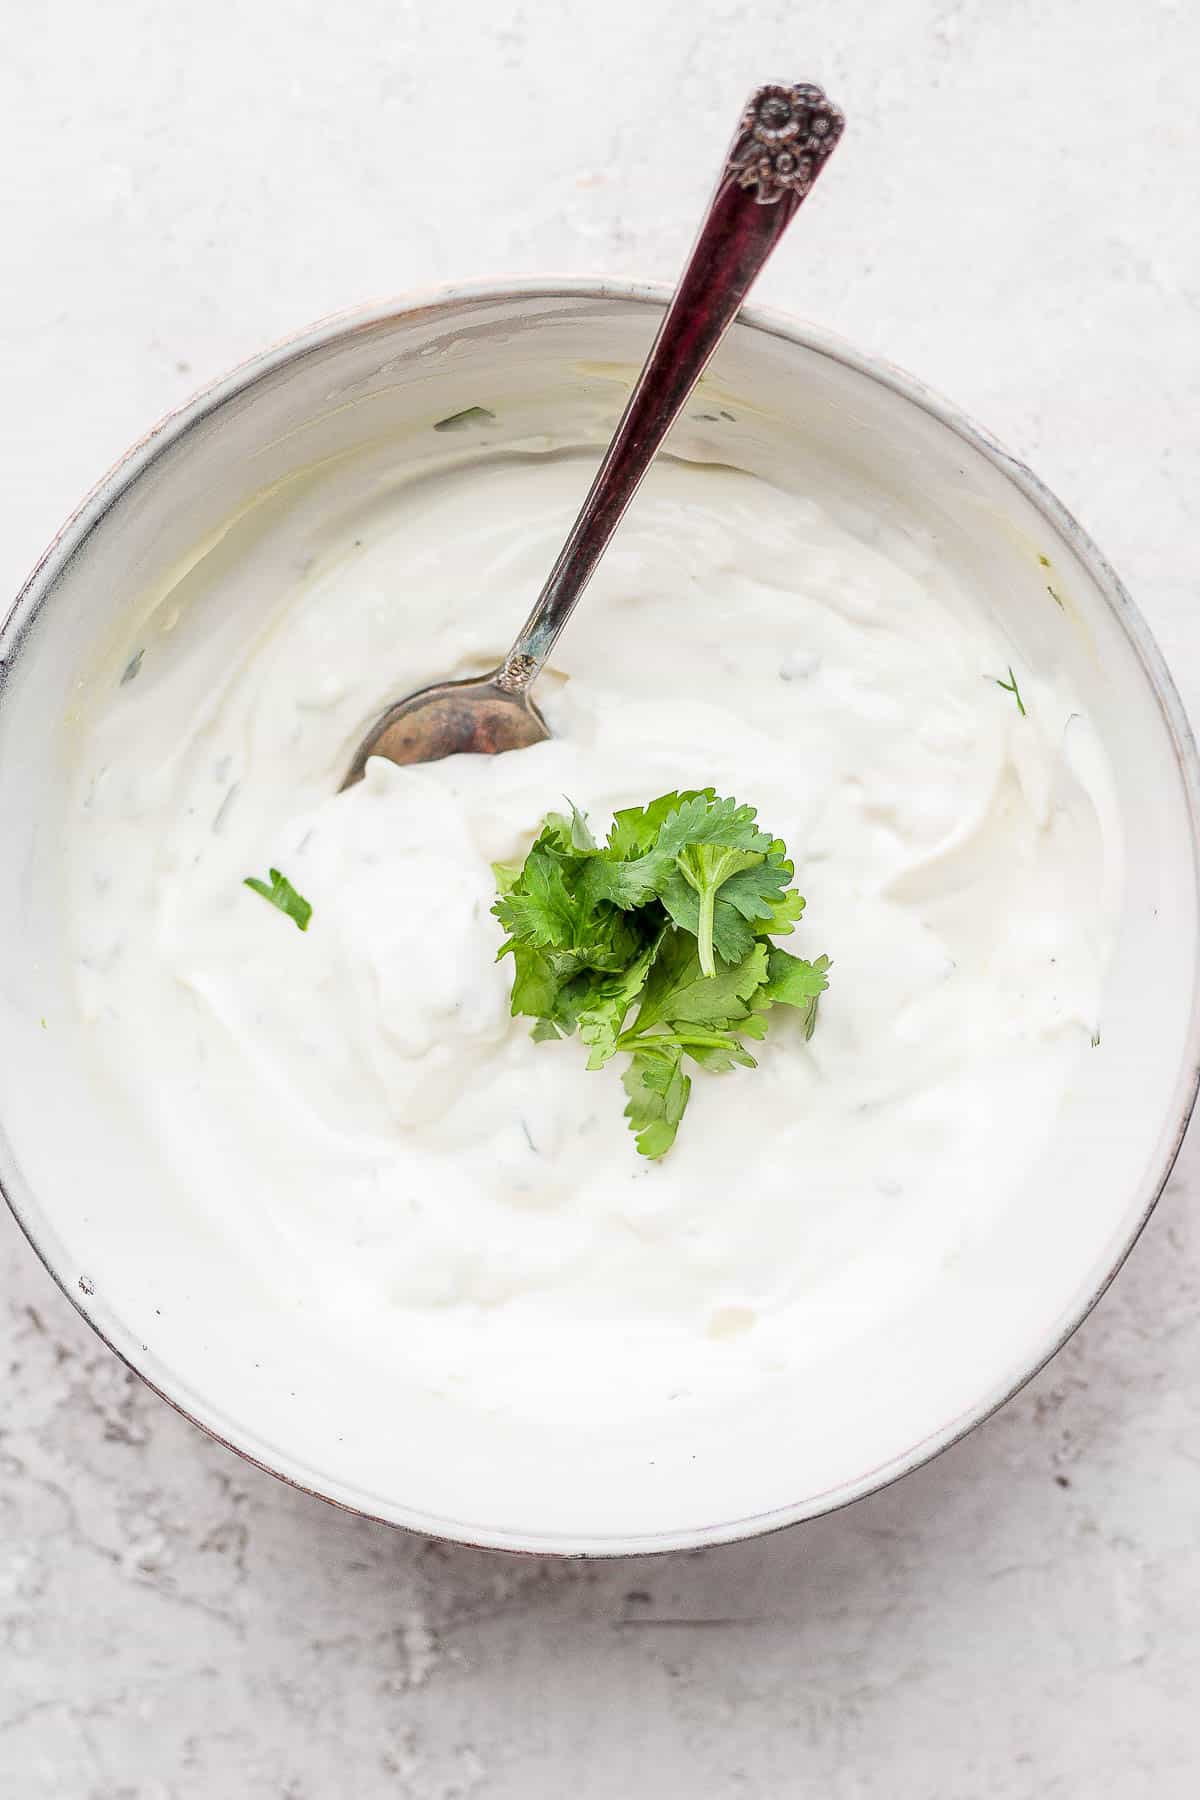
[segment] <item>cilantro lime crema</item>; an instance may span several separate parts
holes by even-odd
[[[495,664],[537,590],[591,475],[588,457],[500,457],[398,484],[382,462],[336,466],[300,496],[268,496],[139,608],[80,718],[68,904],[80,1007],[110,1106],[159,1141],[164,1181],[154,1204],[192,1210],[320,1333],[351,1334],[413,1370],[516,1408],[628,1404],[628,1397],[754,1378],[812,1330],[830,1349],[864,1309],[877,1319],[1005,1200],[1053,1129],[1063,1095],[1098,1033],[1117,872],[1108,768],[1082,704],[1055,672],[1034,667],[928,538],[898,518],[789,495],[731,469],[664,462],[654,468],[537,690],[554,738],[525,751],[405,769],[374,761],[358,787],[336,791],[364,726],[400,693]],[[496,914],[498,864],[514,880],[551,811],[570,835],[573,804],[596,845],[659,795],[749,802],[790,867],[774,890],[806,897],[774,937],[751,922],[739,959],[766,971],[774,947],[829,979],[815,1032],[809,1004],[775,1005],[753,1069],[686,1062],[691,1097],[668,1154],[640,1155],[623,1113],[634,1008],[612,1067],[588,1069],[594,1041],[534,1041],[535,1011],[513,1016],[515,912]],[[706,942],[698,918],[710,862],[698,854],[672,887],[675,957]],[[714,978],[733,964],[712,941]]]

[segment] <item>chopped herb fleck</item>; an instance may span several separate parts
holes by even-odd
[[[287,878],[277,869],[272,868],[269,872],[270,879],[269,883],[253,877],[245,878],[244,885],[261,896],[291,919],[301,931],[306,931],[313,912],[311,904],[298,893]]]
[[[213,833],[218,833],[222,830],[230,809],[241,785],[236,780],[227,790],[221,802],[213,819],[212,827]]]
[[[1039,553],[1038,559],[1040,564],[1045,568],[1049,568],[1052,566],[1049,558],[1043,553]]]
[[[1101,1043],[1101,1037],[1098,1031],[1091,1036],[1091,1048],[1099,1047]]]
[[[1059,608],[1065,611],[1065,603],[1062,598],[1056,590],[1050,583],[1046,583],[1046,589]]]
[[[443,432],[465,429],[472,425],[480,425],[494,423],[496,415],[488,409],[480,406],[471,406],[436,422],[433,427],[434,431]]]
[[[995,678],[997,686],[1012,693],[1014,697],[1021,716],[1027,716],[1026,711],[1011,664],[1008,669],[1008,680],[1006,681]]]
[[[138,649],[126,665],[120,679],[120,685],[125,685],[133,681],[140,672],[145,652],[144,647]]]

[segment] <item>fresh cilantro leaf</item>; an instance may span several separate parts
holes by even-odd
[[[763,989],[771,1000],[803,1008],[828,989],[827,971],[830,965],[828,956],[822,956],[814,961],[806,961],[777,946],[770,946],[767,958],[767,978]]]
[[[693,845],[676,857],[676,868],[663,885],[660,898],[675,922],[697,936],[705,973],[715,973],[714,950],[727,962],[740,961],[747,955],[755,936],[770,928],[778,909],[785,915],[778,929],[790,929],[786,914],[795,912],[794,902],[804,903],[798,894],[785,906],[785,890],[794,872],[780,840],[773,841],[767,854],[726,849],[715,845]]]
[[[790,933],[804,906],[803,898],[794,890],[784,891],[793,873],[792,865],[774,850],[768,856],[727,877],[715,894],[712,925],[713,947],[724,962],[740,962],[749,951],[756,937]],[[698,936],[700,928],[701,897],[678,866],[662,885],[660,899],[676,924]]]
[[[669,817],[678,811],[681,805],[698,800],[712,802],[716,797],[714,788],[667,793],[644,807],[616,811],[607,842],[607,849],[612,861],[627,861],[640,856],[654,847],[660,832]]]
[[[514,940],[537,947],[569,944],[573,937],[576,909],[566,886],[562,864],[539,839],[527,858],[518,880],[494,906],[493,910]]]
[[[805,1039],[811,1038],[816,1024],[819,998],[828,988],[829,957],[823,955],[812,962],[797,958],[778,946],[771,946],[768,955],[768,975],[761,992],[770,1001],[789,1005],[801,1010]]]
[[[505,865],[496,866],[499,896],[492,909],[510,935],[498,955],[504,955],[517,943],[570,951],[572,967],[558,969],[564,977],[585,965],[613,972],[621,970],[640,949],[645,935],[610,902],[599,902],[585,890],[585,876],[596,847],[582,847],[590,835],[584,817],[574,808],[571,815],[551,814],[519,871]]]
[[[746,1043],[764,1038],[770,1009],[779,1002],[800,1012],[806,1035],[812,1035],[820,993],[827,987],[828,958],[807,962],[778,948],[771,937],[791,934],[804,909],[784,843],[759,828],[755,809],[706,789],[678,791],[618,813],[604,845],[598,844],[581,810],[549,814],[523,865],[496,867],[498,894],[493,910],[508,934],[498,954],[513,956],[512,1012],[534,1018],[533,1036],[539,1043],[578,1033],[587,1047],[589,1069],[600,1069],[619,1052],[628,1053],[626,1113],[642,1154],[658,1158],[672,1146],[692,1088],[686,1060],[715,1075],[756,1065]]]
[[[720,902],[719,895],[712,919],[712,943],[717,954],[725,964],[740,962],[752,947],[755,935],[735,909]],[[695,936],[700,932],[700,896],[679,869],[674,868],[663,883],[660,897],[663,906],[675,925]]]
[[[710,1043],[700,1043],[691,1038],[683,1047],[690,1057],[710,1073],[724,1073],[735,1067],[757,1068],[756,1059],[747,1051],[738,1038],[729,1033],[725,1041]]]
[[[624,1114],[634,1132],[639,1153],[653,1159],[663,1156],[672,1146],[691,1093],[691,1079],[681,1070],[681,1051],[668,1047],[664,1050],[644,1051],[634,1057],[622,1079],[628,1099]]]
[[[244,885],[263,897],[292,920],[302,932],[307,930],[313,909],[310,903],[297,892],[290,882],[279,870],[272,868],[269,872],[269,883],[253,877],[245,878]]]
[[[549,951],[524,944],[508,946],[515,962],[511,1007],[514,1016],[523,1015],[552,1022],[558,1030],[568,1035],[576,1029],[581,1011],[589,1005],[605,977],[582,962],[578,953]]]
[[[771,848],[772,838],[755,825],[756,808],[728,799],[715,799],[701,793],[682,798],[679,806],[664,822],[655,845],[656,852],[674,857],[690,845],[705,843],[717,843],[730,848],[766,852]]]
[[[797,958],[774,944],[768,947],[768,976],[750,1002],[752,1015],[739,1029],[742,1035],[760,1040],[766,1037],[769,1011],[775,1003],[790,1005],[801,1013],[803,1034],[806,1041],[812,1037],[816,1025],[819,999],[828,986],[829,957],[823,955],[812,962]]]
[[[567,803],[572,806],[570,814],[555,812],[546,814],[539,840],[541,845],[568,856],[578,852],[592,852],[597,847],[586,818],[572,802]]]
[[[640,1036],[660,1025],[694,1024],[722,1028],[748,1015],[747,1001],[767,976],[767,946],[757,942],[744,962],[722,970],[710,978],[701,970],[697,945],[688,933],[674,929],[666,934],[649,976],[631,1035]]]
[[[564,982],[556,975],[543,951],[527,944],[510,942],[504,949],[513,956],[514,965],[511,1010],[514,1015],[524,1014],[540,1019],[552,1019],[558,994]]]
[[[727,799],[714,798],[712,790],[697,790],[663,797],[638,813],[637,809],[618,815],[605,856],[593,859],[586,876],[590,894],[626,909],[645,904],[659,893],[672,872],[676,857],[691,845],[719,844],[729,849],[767,853],[773,841],[755,825],[756,809]]]
[[[773,903],[769,915],[758,926],[757,935],[765,936],[789,935],[805,911],[805,900],[796,889],[788,889]]]
[[[618,1040],[630,1008],[643,990],[650,968],[658,952],[663,932],[649,943],[638,958],[623,972],[600,983],[579,1015],[578,1024],[582,1040],[589,1047],[588,1068],[592,1071],[603,1066],[617,1050]]]
[[[691,843],[675,856],[677,871],[697,895],[697,923],[695,928],[700,966],[706,976],[715,976],[716,969],[713,939],[715,902],[718,889],[736,875],[745,875],[763,866],[766,858],[760,853],[705,843]]]
[[[598,847],[586,817],[573,802],[567,802],[571,807],[569,818],[565,815],[554,814],[548,815],[547,824],[553,819],[560,828],[565,839],[564,847],[577,852],[593,853]]]
[[[744,869],[734,872],[723,881],[717,899],[719,904],[728,905],[748,921],[757,925],[772,918],[794,873],[793,864],[787,859],[784,846],[780,840],[775,840],[765,858],[756,863],[748,863]]]

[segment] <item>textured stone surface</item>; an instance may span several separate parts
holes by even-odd
[[[1194,90],[1200,23],[1184,3],[1124,8],[1097,0],[809,0],[611,0],[608,6],[277,2],[91,6],[55,0],[12,16],[0,65],[5,227],[0,249],[0,590],[11,592],[77,497],[149,421],[227,365],[309,318],[375,294],[498,270],[673,275],[743,89],[776,74],[824,79],[851,119],[836,161],[761,294],[920,371],[1027,456],[1095,532],[1145,608],[1194,711],[1200,698],[1194,519],[1200,477]],[[919,1800],[1184,1800],[1197,1792],[1200,1574],[1200,1239],[1194,1219],[1200,1155],[1191,1149],[1119,1283],[1065,1352],[1002,1414],[932,1466],[881,1496],[807,1528],[723,1551],[602,1567],[508,1560],[427,1544],[338,1514],[263,1477],[174,1417],[92,1340],[6,1219],[0,1219],[0,1788],[2,1800],[302,1800],[536,1795]]]

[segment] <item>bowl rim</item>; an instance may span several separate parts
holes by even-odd
[[[1129,1222],[1105,1275],[1051,1331],[1018,1377],[1003,1376],[972,1405],[899,1454],[830,1492],[734,1519],[682,1530],[602,1536],[497,1530],[417,1512],[399,1505],[376,1511],[362,1492],[306,1469],[248,1433],[239,1443],[141,1368],[138,1345],[119,1317],[99,1318],[52,1250],[57,1234],[32,1193],[19,1199],[0,1120],[0,1192],[33,1250],[61,1291],[104,1344],[158,1396],[206,1435],[283,1483],[362,1518],[468,1546],[550,1556],[599,1557],[646,1555],[732,1542],[769,1533],[843,1508],[896,1482],[944,1452],[1007,1403],[1054,1357],[1100,1300],[1126,1260],[1167,1184],[1189,1125],[1200,1084],[1200,990],[1193,993],[1186,1045],[1156,1157],[1131,1204]],[[547,276],[454,282],[332,313],[253,355],[164,415],[113,464],[56,533],[0,623],[0,700],[28,633],[68,565],[84,550],[90,536],[152,464],[194,428],[277,372],[360,332],[428,313],[447,317],[468,306],[562,299],[665,308],[673,291],[665,284],[609,278]],[[1200,756],[1185,708],[1153,635],[1113,567],[1072,514],[1031,470],[960,409],[913,375],[883,357],[864,352],[828,330],[769,307],[743,307],[737,324],[836,362],[916,406],[993,464],[1028,500],[1086,568],[1143,668],[1173,746],[1189,815],[1194,879],[1200,895]]]

